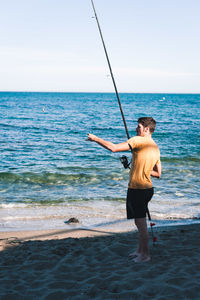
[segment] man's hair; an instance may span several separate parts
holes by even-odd
[[[156,127],[156,121],[151,117],[142,117],[138,119],[138,123],[142,124],[144,127],[149,127],[150,132],[153,133]]]

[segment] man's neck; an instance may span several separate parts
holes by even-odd
[[[152,135],[147,133],[143,135],[139,135],[142,137],[150,137],[151,139]]]

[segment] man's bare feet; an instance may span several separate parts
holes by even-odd
[[[139,256],[140,254],[137,250],[133,252],[128,255],[130,259],[131,258],[135,256]]]
[[[140,254],[140,255],[137,256],[133,261],[137,263],[147,262],[151,260],[151,257],[149,256],[144,256]]]

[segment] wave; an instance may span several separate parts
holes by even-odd
[[[9,129],[8,130],[10,129],[19,130],[21,131],[22,130],[26,131],[27,130],[42,132],[56,132],[58,131],[57,127],[56,129],[43,127],[41,126],[39,127],[31,125],[30,126],[24,125],[15,125],[3,123],[0,123],[0,127],[2,127],[2,129],[7,129],[5,130]],[[64,131],[64,130],[59,129],[59,131],[65,132]],[[23,120],[23,119],[24,118],[20,119]]]
[[[103,203],[107,202],[124,203],[125,199],[126,198],[114,197],[103,197],[99,198],[89,197],[62,197],[56,200],[54,199],[45,199],[41,200],[37,198],[23,200],[23,202],[19,201],[11,202],[7,202],[1,203],[1,199],[0,202],[0,209],[17,209],[21,208],[21,209],[25,208],[44,207],[74,207],[80,204],[83,209],[84,207],[84,203],[96,203],[98,202],[102,204]]]
[[[53,173],[47,172],[37,173],[27,172],[18,174],[14,173],[4,172],[0,173],[0,183],[17,183],[36,184],[59,185],[68,185],[83,184],[90,185],[88,184],[94,185],[100,182],[104,181],[112,180],[117,182],[125,179],[122,174],[115,172],[106,174],[105,172],[98,172],[87,173],[82,170],[78,170],[81,172],[65,174],[61,173]]]
[[[163,162],[174,163],[185,163],[189,162],[200,163],[200,158],[198,157],[187,156],[183,157],[161,157],[161,161]]]

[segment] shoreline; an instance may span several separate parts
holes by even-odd
[[[32,235],[32,231],[38,236],[45,233],[54,235],[59,234],[66,237],[71,233],[71,237],[75,237],[78,233],[74,233],[78,231],[82,232],[82,233],[81,236],[85,236],[83,232],[88,232],[97,231],[101,229],[105,231],[105,232],[110,231],[113,233],[128,232],[132,231],[137,230],[133,220],[127,220],[128,219],[124,218],[112,220],[102,222],[87,226],[81,223],[83,222],[67,224],[64,219],[60,222],[59,226],[53,226],[55,223],[51,226],[40,226],[40,230],[38,224],[26,225],[27,230],[24,230],[24,224],[20,228],[19,226],[10,228],[9,227],[5,228],[0,228],[0,238],[5,236],[6,237],[10,237],[15,235],[20,236],[20,235],[25,236]],[[196,225],[194,224],[200,225],[200,219],[171,219],[161,220],[152,218],[152,222],[156,223],[155,229],[163,228],[168,227],[185,226]],[[150,231],[150,222],[151,221],[147,220],[147,226]]]

